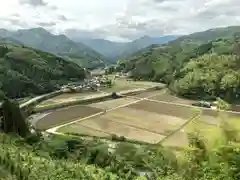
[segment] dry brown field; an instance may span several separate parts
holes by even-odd
[[[36,123],[36,127],[39,129],[47,129],[63,124],[73,121],[79,118],[79,119],[88,116],[101,112],[101,109],[85,106],[77,105],[79,106],[74,106],[66,108],[61,109],[54,111],[43,118]]]
[[[96,103],[91,104],[88,106],[97,108],[101,109],[106,110],[118,107],[118,106],[122,106],[122,105],[130,103],[136,101],[135,99],[131,98],[122,98],[118,99],[113,99],[109,100]]]
[[[123,108],[121,108],[114,111],[107,113],[106,117],[111,120],[115,122],[121,123],[126,125],[153,132],[159,134],[163,135],[167,135],[169,130],[170,131],[171,131],[177,128],[185,122],[186,120],[177,117],[164,115],[162,114],[151,112],[150,113],[146,111],[142,110],[137,110],[127,107]]]
[[[104,115],[102,116],[101,116],[77,123],[78,124],[83,125],[86,127],[90,127],[96,130],[105,132],[109,134],[115,134],[119,136],[123,136],[129,139],[135,140],[148,142],[151,143],[156,143],[166,136],[164,136],[160,134],[157,134],[155,133],[150,130],[149,131],[124,124],[113,121]],[[71,129],[71,124],[70,127]]]
[[[192,116],[194,112],[193,108],[189,107],[186,107],[179,105],[168,104],[166,103],[153,102],[146,100],[142,101],[141,101],[135,104],[130,105],[129,108],[131,108],[137,110],[143,110],[149,113],[155,113],[162,114],[164,115],[177,117],[182,119],[187,120],[192,117]]]
[[[160,109],[159,103],[147,101],[144,101],[134,104],[108,112],[106,114],[82,121],[68,126],[63,129],[65,130],[60,129],[59,132],[76,132],[81,134],[81,132],[77,130],[77,126],[82,126],[92,128],[90,132],[91,133],[83,132],[87,134],[92,134],[92,129],[109,134],[115,134],[119,136],[123,136],[130,139],[135,140],[143,141],[151,143],[157,143],[172,131],[176,129],[188,120],[191,116],[191,112],[188,107],[189,115],[185,111],[183,118],[176,116],[182,113],[167,113],[163,108],[171,108],[172,106],[168,107],[164,103]],[[119,101],[124,99],[115,100],[116,106],[124,104],[125,102],[121,102],[119,105]],[[101,108],[104,106],[104,102],[101,102],[101,104],[95,107]],[[178,111],[180,112],[181,108],[179,107]],[[109,104],[114,104],[114,101]],[[113,106],[110,107],[113,108]]]
[[[170,94],[171,93],[167,92],[162,94],[161,94],[157,96],[150,98],[150,99],[162,101],[176,103],[190,105],[195,102],[197,101],[195,101],[186,99],[180,98]]]
[[[157,143],[163,139],[172,132],[180,127],[196,114],[197,107],[179,105],[181,104],[190,105],[193,101],[178,98],[163,92],[164,91],[155,91],[151,92],[145,92],[129,97],[105,101],[91,104],[87,106],[75,106],[55,111],[45,117],[37,123],[37,128],[44,129],[53,127],[76,120],[80,121],[57,130],[64,133],[71,132],[81,134],[85,134],[93,136],[106,137],[112,134],[125,137],[132,140],[144,141],[151,143]],[[185,146],[188,144],[187,135],[189,124],[181,130],[177,132],[163,141],[163,145],[172,146]],[[218,121],[219,112],[209,109],[201,109],[201,119],[197,120],[203,124],[203,126],[198,126],[199,129],[208,129],[207,127],[217,126],[216,125]],[[160,102],[145,100],[107,112],[103,115],[81,121],[82,118],[107,110],[137,101],[139,99],[157,95],[149,99],[165,102]],[[239,117],[239,115],[228,113],[224,113],[229,117]]]

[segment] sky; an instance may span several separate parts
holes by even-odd
[[[212,28],[225,26],[240,25],[240,0],[7,0],[0,3],[0,28],[11,30],[33,28],[38,27],[42,27],[55,34],[63,33],[73,38],[101,38],[114,41],[130,41],[145,35],[156,37],[173,34],[176,35],[187,34]]]

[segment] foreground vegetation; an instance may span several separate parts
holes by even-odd
[[[135,54],[128,59],[119,61],[117,69],[118,71],[122,70],[126,72],[131,72],[133,78],[149,80],[161,82],[168,84],[171,90],[182,96],[206,99],[220,97],[228,101],[233,101],[240,98],[240,70],[239,45],[240,35],[239,37],[240,27],[230,27],[226,28],[221,28],[193,34],[192,35],[184,36],[166,45],[161,46],[153,45]]]
[[[43,179],[65,179],[63,180],[86,179],[94,180],[101,179],[112,179],[143,180],[147,180],[147,177],[140,177],[138,172],[147,173],[150,179],[163,180],[210,180],[214,179],[219,180],[236,180],[240,178],[240,142],[240,128],[238,119],[230,119],[224,115],[220,115],[218,126],[213,126],[205,131],[198,129],[198,121],[193,122],[188,134],[189,140],[189,147],[178,149],[164,147],[160,144],[156,145],[144,145],[128,143],[125,138],[118,139],[118,142],[105,141],[95,138],[89,138],[67,135],[63,136],[55,135],[46,136],[38,132],[32,133],[26,128],[27,124],[22,120],[16,123],[17,116],[20,117],[18,105],[11,101],[6,100],[4,104],[3,121],[3,133],[0,134],[0,166],[1,178],[28,180]]]
[[[11,44],[1,43],[0,48],[0,99],[4,92],[8,97],[14,98],[18,98],[31,95],[47,93],[55,90],[63,84],[65,84],[70,81],[76,81],[81,80],[85,77],[85,73],[83,69],[77,65],[71,62],[65,60],[52,54],[25,47],[17,46]]]

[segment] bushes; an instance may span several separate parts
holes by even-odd
[[[175,150],[159,145],[138,145],[123,141],[124,137],[119,137],[113,134],[112,138],[115,142],[104,140],[94,139],[90,140],[89,138],[84,139],[74,138],[70,136],[61,136],[55,135],[51,137],[37,145],[38,148],[36,152],[35,143],[31,146],[24,144],[22,139],[17,139],[0,133],[0,165],[4,165],[9,172],[16,175],[19,180],[21,175],[28,179],[34,180],[37,179],[73,179],[88,179],[92,180],[101,179],[112,179],[110,180],[121,179],[134,180],[147,179],[137,177],[137,174],[145,172],[149,174],[149,179],[160,180],[223,180],[235,180],[240,179],[240,128],[238,119],[232,119],[228,118],[219,122],[218,126],[207,126],[198,120],[192,123],[192,129],[189,130],[189,147],[181,149]],[[41,152],[48,152],[50,156],[35,155]],[[114,145],[112,150],[109,150],[110,145]],[[94,165],[96,166],[87,166],[83,164]]]
[[[1,135],[0,161],[0,165],[4,165],[9,172],[17,177],[16,179],[27,180],[41,180],[45,179],[58,180],[69,180],[86,179],[91,180],[106,179],[115,180],[117,179],[122,180],[117,176],[107,172],[94,166],[88,166],[78,162],[74,163],[73,161],[67,160],[55,160],[49,157],[48,158],[42,157],[37,156],[36,154],[32,152],[31,148],[24,145],[16,145],[15,138],[10,138],[4,135]],[[3,138],[5,139],[3,143]]]
[[[236,56],[229,56],[205,55],[200,57],[195,60],[190,61],[181,71],[182,76],[175,80],[175,82],[170,87],[178,94],[186,97],[195,98],[201,97],[201,99],[212,99],[215,97],[220,97],[224,99],[229,102],[233,101],[239,96],[240,88],[240,75],[239,77],[240,71],[239,72],[240,65],[240,58]],[[221,69],[221,71],[218,70]]]
[[[116,134],[112,134],[111,136],[111,140],[114,141],[120,141],[121,142],[126,141],[126,138],[123,136],[117,136]]]

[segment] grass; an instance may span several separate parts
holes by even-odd
[[[1,165],[0,166],[0,180],[17,180],[17,178],[9,172],[6,170],[6,168]]]
[[[127,79],[122,78],[118,78],[113,82],[113,86],[110,88],[102,89],[102,91],[109,92],[117,92],[121,91],[134,89],[141,88],[149,88],[155,85],[159,85],[161,84],[157,83],[142,81],[127,81]]]
[[[80,123],[75,123],[77,124],[71,124],[73,125],[63,127],[58,129],[58,132],[65,133],[70,133],[77,134],[81,135],[80,134],[84,135],[99,137],[105,137],[109,136],[109,134],[102,131],[98,131],[92,128],[80,125],[78,124]]]

